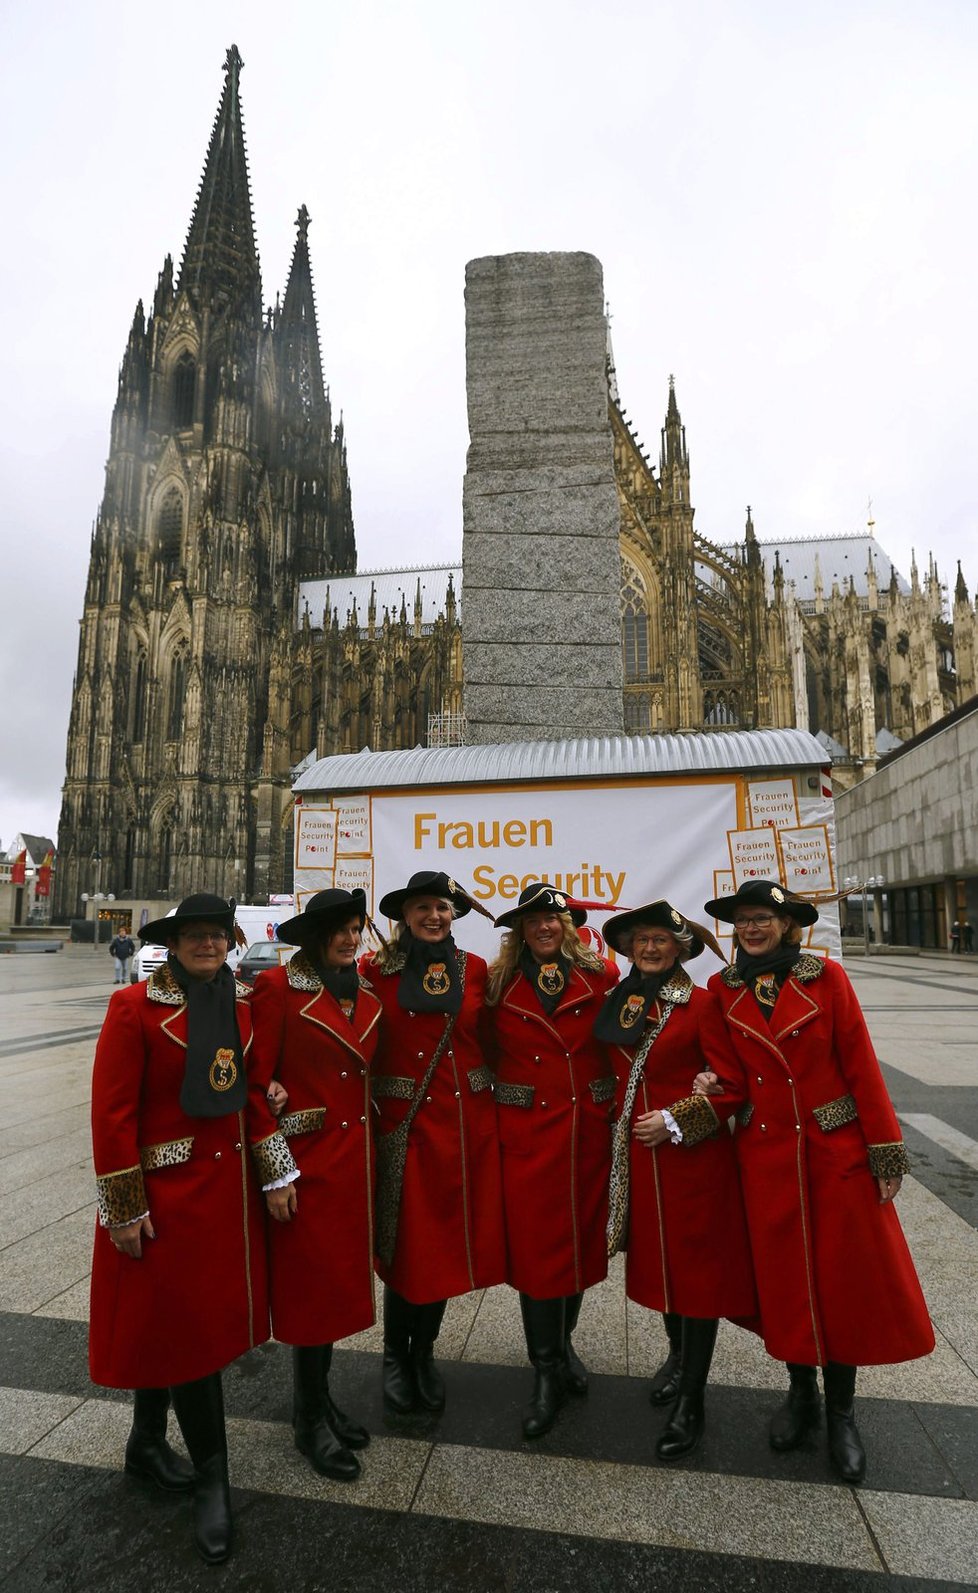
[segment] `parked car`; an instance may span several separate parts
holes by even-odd
[[[130,982],[135,983],[148,978],[155,968],[166,961],[168,953],[166,947],[154,945],[143,945],[138,947],[131,960],[130,967]]]
[[[258,974],[266,970],[277,967],[283,959],[282,954],[287,949],[277,941],[266,940],[252,944],[248,947],[235,969],[236,977],[247,984],[253,984]]]

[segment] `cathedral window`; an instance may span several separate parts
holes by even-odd
[[[704,723],[709,726],[717,726],[736,725],[740,722],[739,705],[737,693],[723,690],[709,690],[704,692]]]
[[[173,656],[171,664],[167,719],[167,740],[177,741],[182,733],[185,697],[186,693],[186,669],[187,657],[185,648],[179,648]]]
[[[135,829],[131,826],[126,830],[123,875],[123,889],[127,891],[133,889],[134,858],[135,854]]]
[[[131,739],[136,743],[143,741],[145,730],[146,683],[146,653],[141,651],[137,658],[134,671],[131,701],[132,705],[132,726]]]
[[[621,591],[623,670],[625,683],[646,680],[649,673],[649,625],[648,602],[644,584],[634,567],[623,559],[621,567]]]
[[[189,352],[185,351],[179,357],[174,368],[173,381],[173,423],[176,430],[189,429],[193,423],[196,376],[196,362]]]
[[[627,693],[624,700],[625,731],[632,734],[651,731],[651,706],[649,698],[645,694]]]
[[[183,510],[181,494],[177,488],[173,488],[165,495],[159,510],[157,520],[157,533],[160,559],[165,578],[172,579],[178,574],[181,566],[181,553],[183,522]]]
[[[159,864],[158,889],[162,895],[169,895],[172,852],[172,831],[168,825],[161,831],[159,847]]]

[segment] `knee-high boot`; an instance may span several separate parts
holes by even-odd
[[[699,1319],[684,1317],[682,1321],[682,1364],[679,1381],[679,1394],[669,1421],[656,1446],[656,1454],[663,1460],[678,1459],[694,1450],[701,1440],[705,1424],[704,1409],[704,1394],[719,1325],[716,1319]]]
[[[385,1406],[399,1414],[411,1412],[417,1407],[417,1391],[411,1359],[411,1336],[418,1308],[391,1288],[385,1285],[383,1304],[384,1341],[383,1364],[383,1395]]]
[[[565,1388],[570,1392],[582,1396],[587,1394],[589,1381],[587,1370],[576,1353],[572,1341],[572,1335],[578,1324],[584,1294],[581,1292],[565,1298],[564,1369]]]
[[[232,1530],[225,1421],[221,1374],[217,1372],[202,1379],[171,1387],[170,1394],[173,1408],[194,1467],[193,1529],[196,1546],[203,1559],[209,1563],[219,1563],[227,1559],[231,1548]]]
[[[309,1459],[314,1469],[322,1475],[344,1481],[353,1481],[360,1473],[360,1464],[330,1423],[327,1408],[327,1397],[324,1391],[323,1350],[321,1346],[295,1346],[293,1350],[293,1372],[294,1390],[293,1423],[296,1447]]]
[[[662,1318],[670,1347],[666,1359],[652,1378],[649,1390],[649,1401],[655,1408],[673,1404],[679,1393],[679,1382],[682,1360],[682,1317],[674,1313],[664,1313]]]
[[[785,1400],[771,1418],[769,1433],[770,1447],[778,1452],[787,1452],[800,1447],[819,1423],[821,1410],[816,1370],[814,1366],[788,1363],[789,1389]]]
[[[411,1361],[418,1401],[428,1411],[439,1412],[445,1407],[445,1387],[444,1380],[434,1363],[433,1346],[438,1336],[448,1301],[436,1301],[415,1308],[416,1317],[411,1339]]]
[[[830,1363],[823,1368],[823,1379],[825,1391],[829,1457],[834,1468],[843,1481],[854,1484],[861,1483],[865,1475],[866,1459],[864,1448],[854,1418],[854,1394],[857,1368],[839,1363]]]
[[[532,1398],[523,1415],[522,1428],[524,1438],[542,1437],[552,1427],[564,1399],[564,1382],[563,1373],[565,1336],[564,1299],[536,1300],[521,1292],[520,1302],[528,1354],[535,1371],[535,1380]]]
[[[333,1344],[321,1345],[321,1389],[324,1397],[327,1417],[332,1428],[349,1450],[366,1448],[370,1441],[370,1434],[367,1429],[347,1416],[335,1403],[330,1393],[329,1378],[333,1352]]]
[[[134,1390],[133,1423],[125,1449],[125,1471],[129,1474],[154,1483],[162,1489],[172,1492],[191,1492],[194,1486],[193,1466],[173,1451],[166,1439],[167,1418],[170,1402],[169,1389],[146,1388]]]

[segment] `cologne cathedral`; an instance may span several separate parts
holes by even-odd
[[[148,316],[138,303],[120,370],[103,501],[94,527],[72,704],[59,839],[56,915],[71,916],[99,854],[103,878],[119,898],[175,898],[206,888],[254,901],[291,886],[292,770],[311,755],[463,741],[463,572],[460,566],[358,572],[342,420],[335,427],[321,361],[308,241],[310,216],[300,207],[289,281],[275,308],[263,307],[239,95],[242,60],[233,46],[178,275],[166,256]],[[609,344],[609,406],[621,516],[621,591],[625,726],[632,733],[802,725],[820,736],[842,784],[863,777],[884,754],[975,694],[978,620],[959,567],[951,605],[933,562],[921,581],[915,562],[908,582],[894,568],[872,532],[810,540],[759,541],[749,511],[743,537],[709,540],[694,529],[686,438],[671,378],[656,469],[620,401]]]

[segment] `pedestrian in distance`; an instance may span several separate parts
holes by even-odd
[[[610,920],[603,931],[610,947],[631,959],[631,972],[606,999],[596,1026],[596,1036],[613,1048],[620,1082],[611,1184],[608,1246],[611,1253],[626,1250],[625,1289],[629,1299],[661,1314],[669,1346],[668,1355],[651,1382],[651,1405],[669,1410],[668,1421],[655,1446],[660,1460],[678,1460],[699,1446],[705,1427],[705,1392],[721,1316],[754,1325],[757,1307],[747,1230],[731,1136],[725,1118],[737,1103],[730,1097],[719,1116],[706,1096],[694,1094],[693,1081],[702,1070],[725,1067],[731,1047],[714,1000],[693,983],[684,965],[710,947],[722,960],[722,952],[711,933],[661,898]]]
[[[170,1491],[193,1491],[194,1542],[208,1563],[224,1561],[231,1550],[232,1529],[221,1369],[269,1336],[262,1190],[296,1175],[296,1168],[253,1068],[250,987],[238,984],[225,963],[234,930],[234,903],[203,892],[184,899],[175,914],[144,926],[141,940],[168,948],[167,960],[148,979],[113,994],[96,1049],[92,1091],[92,1123],[98,1206],[92,1274],[89,1355],[91,1378],[98,1385],[135,1390],[133,1425],[124,1454],[126,1471]],[[174,1454],[166,1440],[167,1413],[171,1402],[192,1463],[190,1468]]]
[[[749,1229],[764,1340],[770,1354],[787,1364],[790,1391],[770,1424],[770,1444],[778,1452],[804,1445],[821,1420],[816,1368],[822,1367],[830,1464],[844,1481],[857,1484],[865,1478],[866,1456],[853,1411],[857,1367],[893,1363],[927,1355],[935,1343],[928,1312],[893,1202],[909,1165],[899,1127],[858,1001],[840,964],[802,951],[802,931],[818,919],[815,906],[771,881],[751,880],[732,895],[706,903],[705,912],[734,926],[736,961],[708,982],[727,1029],[732,1060],[700,1076],[696,1089],[721,1089],[711,1100],[723,1112],[725,1090],[734,1108],[746,1097],[735,1138]]]
[[[258,974],[252,1000],[256,1071],[269,1089],[273,1082],[287,1093],[288,1112],[279,1119],[279,1130],[288,1141],[302,1179],[269,1193],[269,1280],[272,1327],[276,1340],[293,1347],[293,1425],[296,1445],[321,1475],[350,1482],[361,1473],[356,1451],[369,1445],[369,1431],[338,1408],[328,1386],[334,1342],[371,1326],[375,1320],[373,1256],[374,1166],[369,1070],[378,1039],[381,1003],[357,972],[357,956],[366,915],[364,892],[330,888],[312,895],[303,911],[278,927],[278,939],[300,948],[285,965]]]
[[[377,1109],[377,1269],[385,1285],[383,1387],[385,1406],[398,1415],[415,1410],[440,1411],[445,1404],[445,1383],[434,1361],[434,1350],[448,1298],[502,1282],[506,1271],[498,1138],[492,1076],[480,1043],[487,968],[484,960],[455,946],[452,923],[472,910],[472,898],[446,873],[427,870],[414,873],[405,886],[388,892],[380,901],[380,912],[397,924],[390,942],[360,964],[383,1007],[380,1036],[373,1064],[372,1087]]]
[[[508,1282],[518,1290],[527,1349],[535,1374],[533,1395],[521,1421],[524,1438],[538,1438],[551,1429],[567,1392],[586,1395],[589,1379],[572,1342],[586,1290],[607,1276],[606,1222],[611,1150],[611,1119],[617,1081],[608,1050],[592,1033],[596,1012],[618,973],[582,943],[577,932],[588,916],[551,885],[535,881],[524,886],[516,906],[498,917],[495,925],[508,931],[490,968],[487,987],[487,1045],[496,1076],[495,1095],[499,1121]]]
[[[119,986],[128,983],[130,962],[135,952],[135,943],[127,932],[120,932],[115,935],[109,945],[109,951],[114,961],[114,983]]]

